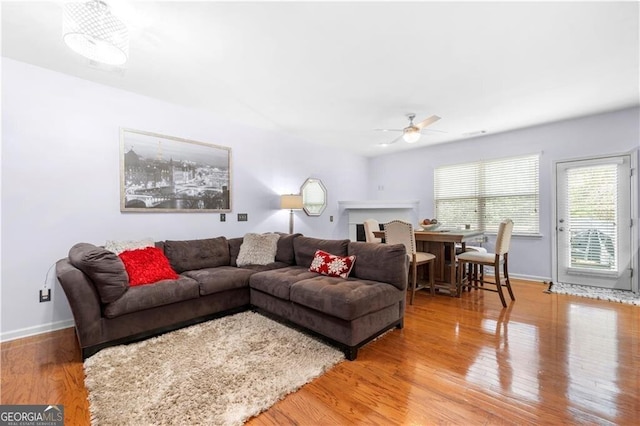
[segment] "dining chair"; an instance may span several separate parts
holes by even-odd
[[[424,252],[417,252],[416,247],[415,233],[412,224],[398,220],[394,220],[383,225],[384,229],[385,241],[388,244],[404,244],[410,261],[410,273],[411,293],[410,304],[413,304],[416,291],[425,287],[417,287],[417,271],[419,266],[428,265],[429,285],[431,294],[435,296],[434,267],[435,256],[433,254]]]
[[[515,299],[510,283],[508,271],[508,255],[513,228],[513,221],[510,219],[505,219],[500,224],[496,240],[495,249],[495,253],[485,253],[478,251],[466,251],[458,255],[457,258],[459,265],[457,273],[457,278],[458,292],[460,295],[464,288],[472,288],[490,291],[498,293],[503,307],[507,306],[503,292],[502,287],[506,287],[509,293],[511,300]],[[495,276],[493,281],[488,281],[482,271],[479,276],[477,273],[471,274],[464,274],[466,264],[471,264],[475,266],[493,266]],[[484,284],[491,284],[496,286],[495,289],[485,287]]]
[[[375,231],[380,231],[380,227],[378,221],[374,219],[368,219],[363,222],[365,234],[366,242],[373,243],[381,243],[383,239],[375,237],[373,233]]]
[[[472,263],[469,263],[467,270],[463,270],[462,273],[466,273],[468,276],[473,277],[473,280],[477,282],[479,281],[479,273],[480,277],[484,276],[484,266]],[[487,249],[481,246],[475,246],[465,245],[464,252],[476,252],[487,253]],[[456,256],[463,253],[462,248],[462,244],[456,244]]]

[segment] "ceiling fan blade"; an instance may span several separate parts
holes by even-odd
[[[390,141],[392,142],[381,143],[378,145],[385,146],[386,146],[394,144],[400,140],[401,140],[402,136],[403,135],[401,135]]]
[[[441,119],[442,118],[436,115],[432,115],[432,116],[427,118],[416,124],[415,125],[417,128],[422,129],[432,124]]]
[[[444,134],[449,133],[446,131],[434,129],[422,129],[421,132],[422,134],[433,133],[440,133]]]
[[[382,129],[376,128],[378,129],[372,129],[375,131],[392,132],[401,132],[404,130],[402,129]]]

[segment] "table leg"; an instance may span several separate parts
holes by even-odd
[[[460,296],[457,291],[457,277],[456,254],[455,243],[447,244],[449,248],[450,258],[450,264],[449,285],[450,297],[458,297]]]

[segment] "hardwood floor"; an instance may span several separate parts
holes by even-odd
[[[517,300],[503,310],[496,294],[477,291],[466,293],[460,299],[418,291],[414,306],[408,306],[404,329],[392,331],[361,349],[357,361],[344,362],[248,422],[250,426],[296,424],[413,424],[604,424],[637,425],[640,417],[640,307],[562,295],[544,294],[544,284],[513,280]],[[80,354],[72,328],[1,344],[1,404],[64,404],[66,425],[89,425],[89,413]]]

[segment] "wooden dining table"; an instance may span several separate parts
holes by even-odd
[[[480,241],[484,239],[484,232],[479,230],[441,229],[429,231],[417,230],[414,231],[417,251],[427,252],[435,255],[434,268],[434,279],[437,289],[446,291],[452,296],[458,296],[456,278],[457,280],[456,267],[456,244],[460,244],[463,252],[468,242],[476,241]],[[384,231],[374,231],[374,235],[379,238],[384,238]]]

